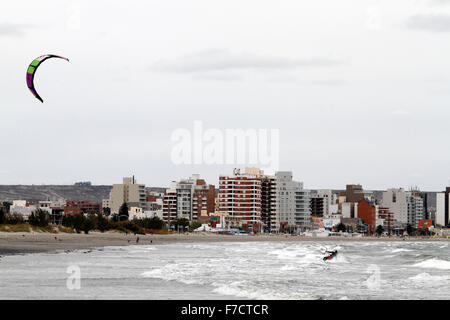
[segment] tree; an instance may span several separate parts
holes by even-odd
[[[409,236],[411,236],[413,234],[414,230],[414,228],[409,224],[407,224],[406,230]]]
[[[176,220],[171,222],[172,223],[170,224],[175,226],[175,231],[177,231],[181,229],[184,231],[185,229],[185,227],[189,226],[189,220],[185,218],[180,218]]]
[[[381,236],[382,232],[383,234],[384,228],[380,225],[378,225],[376,229],[376,232],[378,236]]]
[[[134,223],[146,229],[162,229],[164,225],[164,223],[159,217],[155,216],[151,218],[137,219],[133,220]]]
[[[198,221],[192,221],[190,225],[190,231],[192,231],[202,226],[202,223]]]
[[[103,215],[107,217],[111,214],[111,209],[107,207],[105,207],[101,210],[103,211]]]
[[[81,226],[81,230],[84,231],[85,234],[88,234],[90,230],[92,230],[96,228],[97,224],[97,220],[96,215],[92,214],[88,214],[88,217],[84,219],[84,220]]]
[[[32,226],[44,227],[48,226],[50,223],[50,216],[48,212],[40,208],[39,208],[34,211],[31,214],[28,220],[29,224],[34,225]]]
[[[3,224],[5,221],[5,212],[3,208],[1,206],[0,209],[0,224]]]
[[[347,227],[342,222],[337,225],[336,226],[337,231],[340,232],[340,231],[345,232],[347,231]]]
[[[128,206],[126,202],[124,202],[121,206],[119,210],[119,221],[126,220],[128,220],[129,216],[129,210]]]
[[[97,217],[97,229],[102,232],[106,231],[108,228],[109,223],[107,218],[100,214],[98,214]]]
[[[21,214],[15,213],[6,213],[4,217],[4,223],[7,224],[11,224],[15,225],[18,224],[22,224],[25,222],[23,217]]]
[[[73,227],[77,233],[81,233],[82,230],[83,232],[83,228],[84,222],[86,219],[83,214],[77,214],[72,217],[73,225]]]

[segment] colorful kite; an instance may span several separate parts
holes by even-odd
[[[43,55],[33,60],[29,66],[27,72],[26,81],[27,79],[27,85],[30,90],[35,97],[42,102],[43,102],[43,100],[36,91],[34,85],[34,77],[37,69],[40,64],[46,60],[50,58],[58,58],[63,59],[67,61],[69,61],[69,59],[60,56],[49,54],[47,55]]]

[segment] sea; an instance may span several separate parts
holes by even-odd
[[[185,299],[194,300],[217,299],[223,300],[244,299],[308,300],[375,299],[387,300],[398,299],[450,299],[450,241],[344,241],[340,242],[314,241],[243,241],[239,242],[211,242],[185,243],[181,242],[155,245],[139,245],[68,251],[4,256],[0,258],[0,299],[149,299],[156,300]],[[338,250],[338,255],[332,260],[323,261],[326,250]]]

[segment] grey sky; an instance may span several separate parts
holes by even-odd
[[[135,174],[139,181],[150,186],[166,186],[173,180],[198,172],[212,183],[217,183],[217,175],[230,173],[233,166],[205,165],[175,165],[171,163],[171,133],[178,128],[192,129],[194,120],[202,120],[205,128],[280,129],[280,170],[292,170],[295,178],[304,182],[306,188],[343,188],[346,183],[360,183],[367,189],[418,186],[425,190],[441,190],[450,180],[450,89],[450,8],[449,1],[420,0],[376,1],[361,0],[279,1],[194,0],[190,1],[47,1],[31,2],[18,0],[3,5],[0,14],[0,40],[2,51],[0,62],[1,151],[0,164],[0,184],[64,184],[89,179],[95,184],[110,184],[120,182],[122,177]],[[70,62],[54,59],[43,64],[36,76],[36,88],[45,101],[43,105],[31,95],[25,84],[26,66],[36,57],[47,52],[69,57]]]

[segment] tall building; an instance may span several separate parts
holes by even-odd
[[[364,223],[368,225],[368,233],[372,235],[375,231],[376,217],[376,209],[375,205],[371,202],[367,200],[364,199],[358,203],[358,218],[360,218]]]
[[[408,224],[414,227],[418,226],[420,220],[424,220],[426,217],[426,209],[425,204],[424,197],[419,191],[407,192],[407,208]]]
[[[320,189],[310,193],[310,201],[311,215],[318,217],[328,217],[332,212],[332,205],[336,202],[333,195],[332,190],[328,189]]]
[[[262,180],[261,191],[261,216],[265,231],[269,232],[273,230],[278,230],[277,223],[276,214],[277,210],[276,201],[277,194],[276,187],[276,180],[275,176],[264,176]]]
[[[166,189],[163,198],[163,220],[167,222],[173,221],[178,219],[177,210],[177,198],[176,183],[172,183],[174,184],[170,188]]]
[[[120,208],[124,202],[128,204],[128,208],[133,207],[138,207],[144,210],[146,209],[146,193],[144,184],[137,184],[134,177],[123,178],[123,184],[114,184],[111,191],[108,205],[111,210],[111,213],[118,213]]]
[[[394,215],[394,219],[397,224],[407,225],[408,221],[408,213],[407,194],[403,188],[391,188],[384,192],[383,191],[382,200],[382,205],[388,208]]]
[[[192,198],[192,211],[193,219],[196,220],[202,216],[208,216],[212,213],[215,213],[215,186],[206,184],[205,180],[201,179],[197,179],[197,183],[194,187],[194,190]]]
[[[233,176],[220,176],[219,195],[220,211],[228,214],[230,218],[248,226],[255,231],[265,230],[269,232],[288,229],[293,231],[310,226],[309,190],[303,190],[303,183],[295,181],[293,181],[292,172],[287,171],[283,172],[276,172],[274,176],[264,175],[262,171],[254,168],[246,168],[245,173],[241,175],[240,170],[235,169]]]
[[[163,197],[163,220],[168,221],[184,218],[190,221],[196,220],[202,215],[207,216],[210,214],[215,212],[215,189],[214,185],[207,185],[205,180],[199,178],[199,175],[195,174],[187,179],[183,179],[178,182],[173,182],[171,188],[167,189],[166,190]]]
[[[447,187],[445,191],[440,193],[436,193],[436,219],[435,223],[440,225],[443,226],[449,226],[450,224],[450,187]]]
[[[245,173],[241,174],[239,169],[235,169],[232,176],[219,176],[219,211],[228,214],[230,220],[245,226],[250,230],[258,231],[263,227],[262,220],[262,200],[261,195],[263,175],[262,171],[256,171],[252,168],[251,170],[247,169]]]
[[[298,182],[293,180],[292,172],[285,171],[283,172],[276,172],[275,176],[276,186],[276,209],[275,214],[276,228],[281,228],[282,225],[291,226],[296,230],[303,228],[309,228],[311,219],[310,208],[309,191],[303,189],[303,182]]]
[[[390,234],[391,234],[394,227],[394,214],[388,209],[390,208],[382,207],[378,207],[378,219],[382,219],[384,222],[384,230]]]

